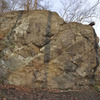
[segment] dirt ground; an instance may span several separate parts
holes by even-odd
[[[87,90],[74,90],[66,91],[60,90],[44,89],[29,89],[21,87],[6,85],[2,86],[0,86],[0,100],[100,100],[100,94],[94,90],[91,89]]]

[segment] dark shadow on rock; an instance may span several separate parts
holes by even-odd
[[[48,68],[48,63],[50,60],[50,38],[51,26],[52,12],[49,12],[48,15],[47,23],[46,32],[46,37],[45,42],[47,45],[45,45],[44,52],[44,57],[45,71],[45,80],[44,78],[45,82],[45,86],[44,87],[48,86],[47,85],[47,72],[46,72]],[[47,44],[47,43],[48,43],[49,44]]]
[[[7,36],[7,40],[9,41],[9,44],[12,44],[12,40],[11,40],[10,36],[13,36],[11,35],[15,33],[14,29],[15,29],[18,21],[22,18],[23,12],[24,11],[20,11],[18,16],[17,17],[16,22],[12,28],[11,29],[11,30]]]
[[[94,44],[96,58],[96,66],[94,68],[94,72],[92,77],[93,81],[95,77],[95,73],[96,71],[98,66],[99,66],[98,53],[98,47],[99,49],[98,45],[97,36],[95,30],[96,29],[93,29],[94,33],[94,34],[95,46]]]

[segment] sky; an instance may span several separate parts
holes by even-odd
[[[52,5],[51,9],[52,8],[51,10],[57,12],[60,16],[61,14],[63,10],[62,11],[62,6],[61,1],[64,1],[62,0],[50,0],[48,1],[52,3],[51,5]],[[95,22],[95,26],[93,26],[96,32],[98,37],[99,37],[99,42],[100,40],[100,17],[98,18],[93,19],[95,20],[91,20]],[[94,4],[97,0],[88,0],[88,4],[90,5]],[[49,0],[47,0],[45,0],[47,1]],[[99,6],[100,8],[100,5]],[[87,24],[88,24],[88,23],[87,22]],[[99,43],[100,45],[100,42]]]

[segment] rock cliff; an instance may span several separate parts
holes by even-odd
[[[94,84],[94,85],[98,83],[100,84],[100,67],[99,63],[100,59],[99,60],[100,55],[98,52],[98,39],[96,35],[95,30],[89,25],[83,25],[79,23],[72,22],[68,23],[64,22],[64,20],[60,18],[58,14],[54,12],[38,10],[36,11],[32,11],[28,12],[24,11],[20,11],[5,13],[4,15],[0,15],[0,77],[2,84],[13,84],[19,86],[25,86],[35,88],[53,88],[66,89],[71,88],[75,89],[80,88],[86,88],[88,84]]]

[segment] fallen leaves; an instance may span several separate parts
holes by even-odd
[[[77,90],[67,91],[67,90],[51,89],[52,88],[47,89],[43,88],[45,89],[41,88],[30,88],[30,89],[26,87],[11,85],[1,85],[0,88],[0,94],[2,93],[4,94],[1,99],[1,94],[0,96],[0,100],[9,100],[7,99],[12,100],[20,100],[18,99],[22,100],[26,100],[24,99],[29,100],[80,100],[80,98],[87,98],[84,100],[89,100],[90,96],[92,97],[90,98],[94,98],[90,100],[94,100],[95,97],[95,100],[99,100],[98,97],[99,99],[99,95],[95,94],[92,90],[92,92],[90,92],[86,90],[85,91]]]

